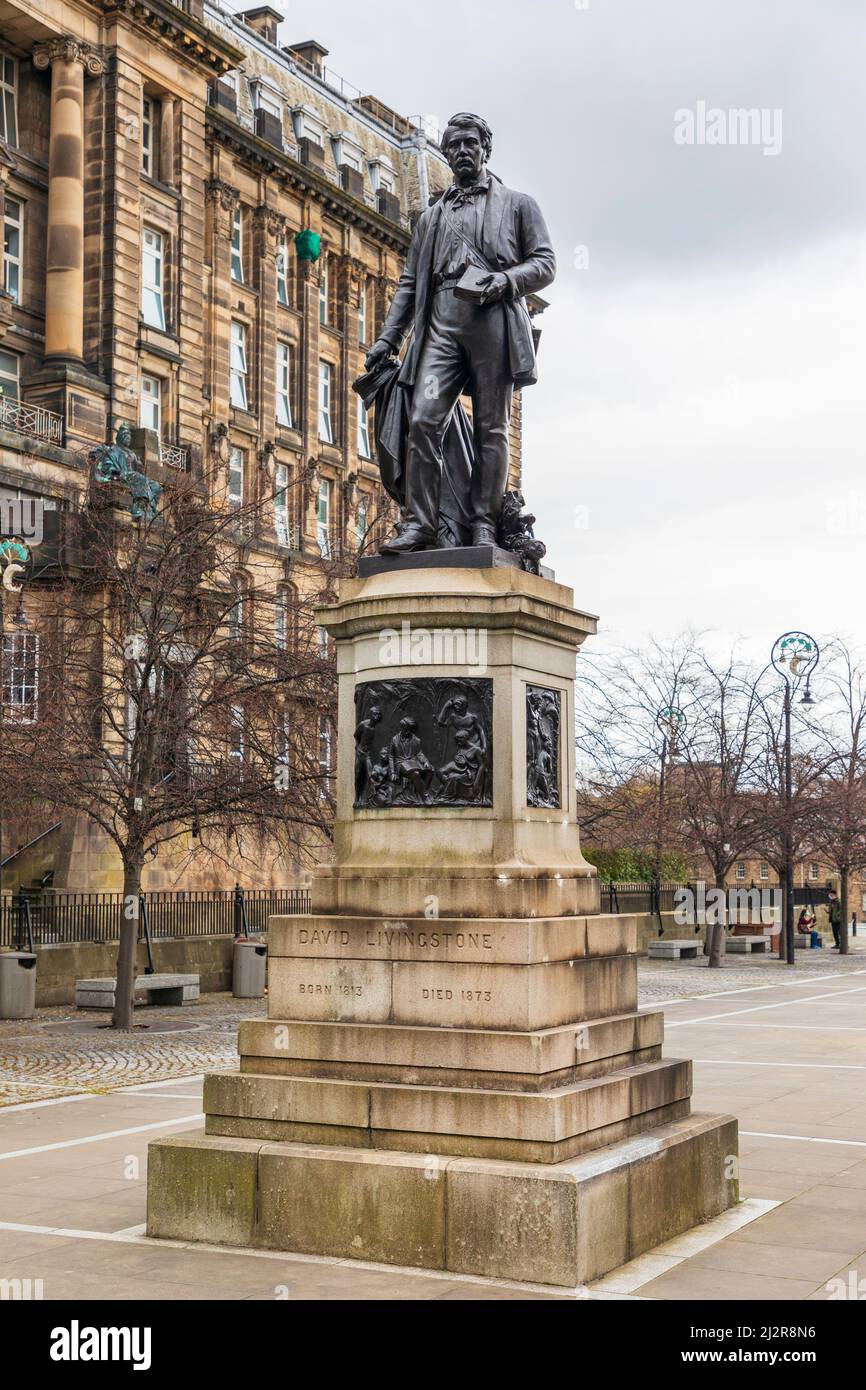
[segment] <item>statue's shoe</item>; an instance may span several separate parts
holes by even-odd
[[[397,556],[431,548],[435,546],[435,540],[432,535],[419,526],[411,524],[403,528],[399,535],[384,543],[380,548],[380,554],[387,556]]]
[[[491,546],[496,547],[498,543],[497,535],[494,529],[488,525],[485,524],[473,525],[472,532],[472,546]]]

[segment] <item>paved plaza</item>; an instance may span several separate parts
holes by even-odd
[[[761,958],[728,961],[722,971],[709,972],[702,962],[641,962],[641,1004],[666,1011],[666,1055],[692,1058],[695,1070],[694,1109],[735,1113],[741,1129],[741,1207],[610,1274],[588,1289],[554,1291],[324,1259],[149,1241],[144,1235],[147,1145],[154,1137],[200,1129],[202,1072],[235,1067],[235,1029],[240,1018],[261,1015],[262,1003],[210,995],[191,1008],[138,1010],[136,1033],[117,1037],[104,1027],[107,1017],[64,1009],[42,1010],[33,1022],[0,1025],[0,1278],[42,1279],[45,1298],[277,1300],[281,1299],[527,1299],[824,1300],[866,1278],[866,941],[856,940],[847,960],[827,950],[801,958],[794,969]]]

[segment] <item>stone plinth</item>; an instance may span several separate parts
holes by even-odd
[[[156,1141],[151,1147],[148,1233],[563,1285],[579,1285],[726,1208],[736,1200],[734,1120],[690,1114],[691,1065],[662,1056],[662,1014],[637,1012],[635,918],[598,914],[597,879],[579,851],[572,742],[575,652],[595,622],[573,608],[569,590],[506,565],[474,570],[375,567],[369,577],[342,584],[339,602],[319,615],[336,638],[340,687],[335,860],[316,875],[313,914],[270,922],[268,1017],[240,1025],[240,1071],[205,1079],[205,1135]]]

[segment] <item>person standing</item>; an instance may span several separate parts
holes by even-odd
[[[842,912],[841,903],[835,889],[830,888],[828,892],[828,901],[829,919],[834,939],[833,950],[841,950],[841,932]]]

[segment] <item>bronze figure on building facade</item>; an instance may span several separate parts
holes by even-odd
[[[479,116],[462,112],[451,119],[442,137],[442,149],[454,175],[454,182],[418,220],[401,279],[379,338],[366,358],[367,373],[354,386],[368,405],[375,402],[377,447],[384,485],[403,510],[398,536],[382,545],[382,554],[397,555],[444,546],[500,544],[499,524],[508,480],[509,422],[514,389],[536,382],[536,342],[525,298],[553,282],[557,262],[541,212],[532,197],[507,189],[486,167],[493,147],[491,129]],[[393,360],[411,328],[415,336],[401,364]],[[458,399],[468,392],[473,408],[471,425]]]
[[[102,483],[117,481],[126,484],[131,494],[130,512],[132,519],[152,521],[156,518],[159,498],[163,490],[159,483],[150,479],[144,474],[139,456],[130,447],[132,438],[131,427],[123,421],[117,429],[114,443],[109,445],[98,445],[90,451],[89,457],[95,464],[93,475],[95,481]]]

